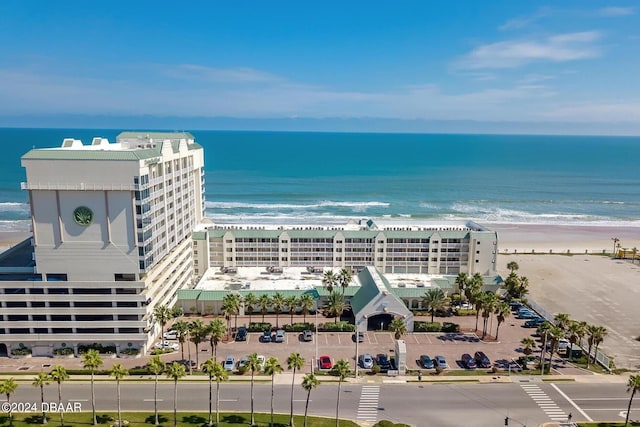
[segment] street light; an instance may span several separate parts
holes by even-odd
[[[315,319],[315,357],[314,364],[319,362],[318,361],[318,306],[317,301],[316,299]],[[313,369],[312,372],[313,374]]]

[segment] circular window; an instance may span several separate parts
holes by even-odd
[[[77,224],[82,226],[86,226],[90,225],[93,219],[93,212],[88,208],[84,206],[80,206],[75,209],[73,213],[73,219]]]

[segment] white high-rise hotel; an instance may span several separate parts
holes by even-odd
[[[94,138],[90,145],[74,139],[65,139],[61,147],[31,150],[21,158],[28,178],[22,189],[28,190],[34,237],[0,256],[0,353],[21,347],[30,347],[34,355],[47,355],[60,346],[75,348],[80,344],[102,343],[113,344],[120,350],[131,346],[146,351],[159,331],[153,316],[153,308],[161,304],[174,305],[177,290],[192,284],[192,255],[191,232],[202,219],[204,196],[204,151],[189,133],[125,133],[120,134],[114,144],[102,138]]]

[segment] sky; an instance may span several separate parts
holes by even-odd
[[[398,123],[405,121],[467,121],[501,123],[517,122],[539,127],[576,129],[596,125],[615,134],[621,129],[640,129],[640,3],[633,1],[462,1],[286,1],[188,2],[112,0],[108,2],[7,0],[0,1],[0,125],[34,123],[45,117],[124,117],[231,118],[239,129],[249,123],[292,120],[347,121]]]

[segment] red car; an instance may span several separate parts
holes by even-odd
[[[332,367],[332,362],[329,356],[320,356],[319,360],[320,364],[320,369],[331,369]]]

